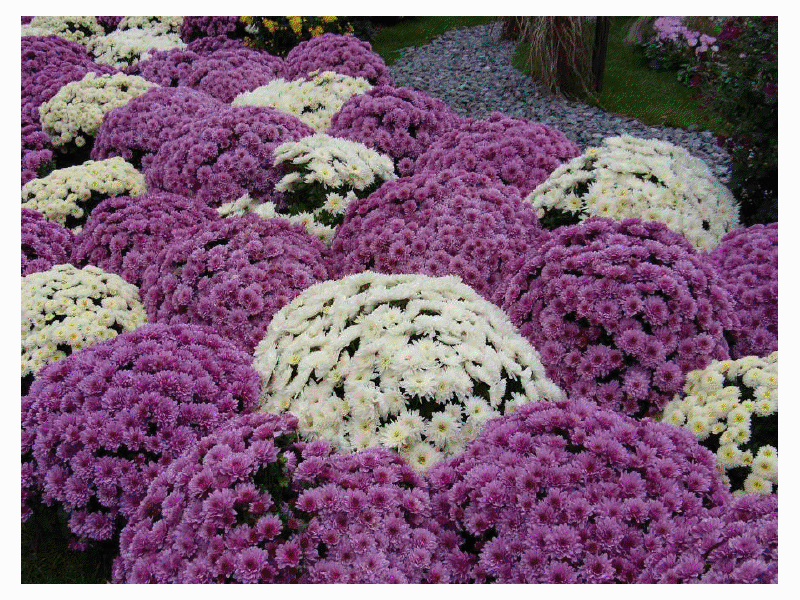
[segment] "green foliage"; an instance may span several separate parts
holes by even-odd
[[[243,42],[248,46],[257,49],[266,51],[276,56],[285,57],[287,53],[299,43],[326,33],[345,34],[354,34],[359,33],[363,37],[369,37],[371,31],[366,21],[362,20],[357,23],[358,27],[358,33],[351,17],[325,16],[321,17],[309,16],[246,16],[241,18],[246,25],[246,34]]]

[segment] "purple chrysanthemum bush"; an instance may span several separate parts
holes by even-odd
[[[466,119],[461,125],[434,140],[428,149],[415,162],[414,173],[435,172],[451,168],[457,168],[486,175],[499,183],[516,186],[524,198],[542,183],[557,167],[580,154],[578,146],[559,131],[546,125],[526,119],[515,119],[506,117],[497,111],[484,120]]]
[[[681,390],[687,372],[730,357],[729,340],[737,322],[731,299],[712,268],[700,257],[686,239],[659,223],[630,219],[619,222],[603,218],[591,218],[581,224],[559,228],[539,247],[529,250],[517,272],[497,298],[511,318],[540,353],[549,377],[572,397],[584,397],[635,417],[654,416]]]
[[[463,119],[442,101],[408,87],[395,88],[389,85],[378,85],[365,93],[357,95],[348,100],[332,118],[328,134],[335,137],[341,137],[362,143],[393,158],[398,175],[405,176],[413,174],[415,160],[439,137],[458,126]]]
[[[43,215],[36,211],[23,208],[21,212],[21,273],[23,277],[37,271],[47,271],[55,265],[70,263],[70,259],[75,237],[71,231],[57,224],[46,221]]]
[[[69,515],[69,528],[82,541],[111,539],[139,507],[150,482],[171,461],[226,418],[252,408],[258,399],[259,375],[250,367],[250,356],[207,328],[190,325],[156,325],[149,325],[86,348],[42,370],[22,403],[22,445],[23,473],[29,473],[29,488],[23,487],[23,520],[31,513],[25,502],[39,493],[44,504],[58,503]]]
[[[736,340],[731,349],[732,358],[741,358],[748,355],[764,356],[778,349],[778,223],[773,223],[766,225],[760,224],[730,232],[723,237],[717,247],[706,255],[710,264],[715,268],[723,286],[730,293],[739,324],[736,330]]]
[[[265,220],[251,214],[209,221],[193,231],[191,236],[182,236],[163,248],[143,274],[141,287],[142,301],[152,322],[201,324],[210,326],[250,352],[263,336],[267,326],[275,313],[304,289],[328,278],[328,252],[323,243],[309,233],[300,225],[291,224],[282,219]]]
[[[373,51],[370,43],[349,35],[327,33],[301,42],[289,51],[284,60],[286,68],[286,76],[291,79],[308,78],[312,71],[332,71],[353,77],[365,78],[372,86],[381,85],[392,85],[391,72],[381,57]]]
[[[236,32],[239,21],[238,17],[234,16],[185,16],[182,21],[180,30],[181,38],[186,42],[191,42],[195,40],[211,37],[227,36]]]
[[[522,202],[518,189],[492,181],[486,176],[459,170],[447,170],[404,177],[386,183],[366,198],[351,202],[331,244],[332,257],[338,277],[367,270],[385,273],[417,273],[435,276],[457,275],[484,297],[490,300],[498,285],[512,274],[512,266],[521,259],[528,248],[537,246],[543,233],[533,210]]]

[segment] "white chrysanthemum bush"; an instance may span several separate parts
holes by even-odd
[[[23,395],[40,369],[86,346],[137,328],[147,323],[147,316],[140,299],[138,288],[118,276],[91,265],[81,269],[69,264],[60,264],[47,271],[35,272],[21,278],[21,370]]]
[[[661,421],[689,429],[701,444],[716,454],[719,472],[734,494],[777,492],[778,480],[778,351],[765,357],[747,356],[738,360],[714,361],[705,369],[688,373],[683,396],[678,396],[666,406],[661,417]]]
[[[106,198],[119,195],[138,196],[147,193],[145,177],[130,164],[120,157],[113,157],[99,161],[87,161],[80,165],[56,170],[45,177],[32,180],[26,183],[21,190],[22,207],[40,212],[48,220],[79,233],[94,208]]]
[[[543,226],[550,229],[563,225],[574,224],[593,216],[607,217],[620,221],[630,218],[662,222],[673,231],[683,235],[699,250],[713,249],[725,234],[739,227],[739,207],[733,195],[714,175],[706,164],[683,149],[668,142],[652,139],[641,139],[626,135],[606,138],[601,146],[588,148],[584,153],[559,167],[525,199],[533,205]]]
[[[180,34],[181,28],[184,18],[183,16],[124,16],[116,28],[121,31],[135,29],[149,30],[166,34]]]
[[[84,44],[95,37],[104,35],[104,29],[94,16],[35,16],[28,24],[21,27],[21,36],[43,36],[55,35],[67,40]]]
[[[63,152],[74,149],[90,147],[106,113],[111,110],[125,105],[132,99],[141,95],[158,85],[139,76],[120,73],[98,75],[90,70],[81,80],[67,83],[49,100],[41,105],[39,109],[42,128],[50,137],[52,145]]]
[[[281,77],[253,90],[239,94],[232,102],[232,106],[260,106],[269,107],[292,115],[308,125],[317,132],[325,132],[330,128],[332,116],[339,111],[345,102],[354,95],[364,93],[373,87],[367,80],[360,77],[352,77],[331,71],[319,73],[311,72],[312,79],[285,80]]]
[[[275,315],[265,336],[255,349],[254,368],[264,377],[259,411],[280,413],[290,412],[299,418],[299,432],[308,439],[327,439],[337,451],[346,453],[377,445],[395,450],[419,471],[425,471],[437,460],[456,455],[490,418],[511,412],[529,401],[558,399],[564,395],[546,376],[537,351],[519,334],[502,311],[454,277],[431,277],[420,275],[388,275],[366,272],[311,286]]]
[[[151,58],[153,51],[162,51],[185,48],[186,44],[182,41],[178,33],[168,33],[156,29],[146,28],[133,28],[125,30],[116,30],[106,35],[93,38],[85,45],[98,63],[110,65],[120,69]]]

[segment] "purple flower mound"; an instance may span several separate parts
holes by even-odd
[[[280,194],[273,190],[285,173],[285,166],[274,166],[273,150],[281,143],[298,140],[315,132],[310,127],[292,116],[267,107],[238,106],[230,107],[194,120],[175,130],[174,139],[162,144],[144,172],[149,189],[157,189],[184,195],[192,195],[214,207],[237,199],[248,192],[254,200],[280,202]]]
[[[430,522],[430,503],[421,478],[395,454],[381,449],[369,449],[354,455],[332,455],[327,442],[295,443],[296,418],[290,415],[252,414],[233,418],[178,459],[155,480],[136,515],[120,535],[120,554],[114,564],[112,580],[118,583],[398,583],[447,580],[447,569],[439,560],[441,542]]]
[[[766,495],[747,495],[734,499],[730,506],[714,510],[711,516],[691,519],[688,524],[675,528],[656,550],[652,551],[646,562],[647,566],[637,583],[699,583],[722,584],[763,584],[778,583],[778,494]]]
[[[200,38],[190,42],[186,45],[186,50],[202,55],[206,54],[210,54],[218,50],[237,50],[248,49],[240,39],[233,39],[224,35],[219,35],[210,37]]]
[[[190,230],[218,218],[218,212],[195,199],[164,192],[152,192],[145,195],[136,197],[118,196],[106,199],[95,208],[80,233],[76,237],[71,257],[74,265],[83,267],[91,263],[107,272],[116,273],[130,283],[140,287],[145,268],[153,264],[162,249],[175,239],[191,235]]]
[[[135,64],[124,70],[128,74],[134,74],[165,87],[185,86],[204,92],[226,103],[230,103],[240,93],[250,91],[284,75],[284,60],[264,52],[259,52],[243,47],[234,49],[223,47],[210,53],[200,53],[184,49],[176,49],[153,52],[150,59]]]
[[[69,230],[57,224],[47,221],[40,212],[22,208],[21,213],[21,276],[40,271],[47,271],[55,265],[69,263],[74,241],[74,234]]]
[[[320,240],[307,232],[303,226],[280,219],[265,220],[253,214],[240,217],[230,217],[206,223],[187,238],[178,238],[162,250],[152,265],[145,270],[140,290],[144,306],[152,322],[173,323],[192,323],[208,325],[250,352],[263,337],[266,329],[275,312],[308,287],[329,279],[328,250]]]
[[[22,402],[22,456],[34,487],[29,493],[41,492],[41,500],[48,505],[58,501],[70,516],[69,529],[83,541],[111,539],[138,508],[152,479],[177,456],[232,415],[251,410],[259,398],[260,378],[250,364],[252,357],[203,326],[152,324],[88,347],[42,369]]]
[[[463,119],[443,102],[426,94],[407,87],[396,88],[388,85],[378,85],[365,93],[352,96],[333,117],[327,134],[333,137],[341,137],[362,143],[393,158],[397,172],[401,177],[413,174],[415,161],[438,138],[457,127]]]
[[[778,349],[778,223],[773,223],[766,225],[760,224],[730,232],[723,237],[719,245],[707,255],[709,262],[716,270],[723,285],[731,295],[740,326],[736,331],[736,341],[731,350],[732,358],[737,359],[750,355],[765,356]]]
[[[539,352],[548,376],[571,397],[583,397],[635,417],[654,416],[682,389],[687,371],[704,368],[713,360],[730,359],[728,340],[736,324],[731,299],[712,268],[700,257],[686,239],[660,223],[629,219],[619,222],[604,218],[593,218],[573,226],[558,228],[540,247],[531,249],[497,301],[509,314],[512,321]]]
[[[371,85],[391,85],[393,81],[390,71],[381,57],[373,51],[370,43],[359,39],[351,35],[342,35],[327,33],[301,42],[290,50],[285,59],[287,79],[310,79],[309,73],[315,71],[332,71],[352,77],[360,77],[366,79]]]
[[[199,38],[214,37],[235,33],[237,29],[238,17],[234,16],[185,16],[182,22],[180,36],[183,41],[188,43]]]
[[[50,138],[41,128],[41,124],[28,124],[22,126],[21,133],[21,185],[46,174],[41,172],[54,158]]]
[[[351,202],[332,242],[331,250],[337,278],[367,270],[389,274],[416,273],[434,276],[457,275],[486,299],[490,299],[500,283],[512,275],[511,264],[519,261],[529,247],[537,245],[539,236],[543,234],[534,210],[522,201],[516,188],[494,182],[485,176],[460,170],[450,170],[400,178],[386,183],[366,198]]]
[[[688,519],[707,516],[710,508],[725,505],[732,498],[717,473],[714,455],[700,446],[688,431],[647,420],[637,421],[584,400],[533,403],[522,406],[515,414],[494,419],[486,425],[477,439],[468,445],[462,455],[433,466],[427,475],[435,518],[443,528],[457,532],[460,539],[450,550],[447,559],[459,582],[532,583],[633,583],[644,569],[651,548]]]
[[[120,16],[96,16],[97,21],[104,29],[106,34],[110,33],[115,30],[124,17]]]
[[[189,122],[221,111],[226,105],[209,95],[186,87],[156,87],[129,101],[126,105],[113,109],[106,113],[96,135],[90,156],[92,160],[102,160],[119,155],[139,171],[150,167],[153,157],[164,143],[172,140],[176,131]]]
[[[457,129],[447,132],[433,142],[430,146],[416,161],[415,172],[438,171],[448,168],[459,168],[484,174],[504,184],[517,186],[523,198],[541,184],[557,167],[580,154],[579,147],[558,130],[528,119],[514,119],[495,111],[487,120],[468,119]]]

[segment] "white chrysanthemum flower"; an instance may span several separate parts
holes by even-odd
[[[186,44],[181,39],[178,33],[168,33],[155,29],[145,29],[134,28],[125,30],[116,30],[106,35],[95,37],[88,41],[86,45],[88,50],[94,57],[96,62],[113,66],[119,69],[147,60],[152,57],[152,51],[162,51],[185,48]]]
[[[101,201],[109,196],[125,195],[138,196],[147,193],[147,188],[144,176],[119,156],[99,161],[87,161],[80,165],[52,171],[47,177],[30,180],[21,189],[22,207],[41,212],[48,221],[56,223],[79,233],[91,210]]]
[[[664,408],[660,421],[685,427],[706,447],[716,454],[719,470],[734,487],[733,492],[738,494],[747,489],[770,493],[777,484],[777,414],[778,356],[776,351],[765,358],[750,356],[735,360],[712,362],[706,369],[693,371],[687,374],[683,397],[677,396]],[[689,415],[688,422],[679,415]]]
[[[164,34],[180,34],[184,16],[125,16],[117,26],[117,30],[123,31],[136,29]]]
[[[94,16],[35,16],[29,23],[21,26],[21,36],[45,36],[54,35],[70,41],[85,44],[90,41],[96,36],[104,35],[104,29]]]
[[[709,250],[717,245],[724,234],[739,227],[737,203],[730,191],[715,177],[705,163],[678,146],[663,141],[639,139],[626,136],[605,138],[602,146],[590,149],[558,168],[525,199],[534,206],[542,220],[559,212],[571,215],[575,222],[594,216],[602,216],[614,219],[638,218],[663,222],[672,230],[683,235],[700,250]]]
[[[254,366],[263,378],[260,411],[302,414],[320,397],[320,385],[327,385],[326,392],[346,405],[337,427],[327,427],[327,437],[338,451],[349,451],[357,445],[350,438],[353,420],[371,423],[373,444],[394,448],[405,458],[418,442],[424,442],[448,457],[476,435],[483,422],[531,400],[554,400],[564,395],[545,375],[537,352],[521,337],[503,312],[454,277],[437,278],[420,275],[386,275],[368,272],[312,286],[275,314],[264,339],[256,346]],[[309,439],[323,435],[315,417],[313,428],[300,420],[300,434]],[[315,352],[330,357],[328,370],[320,367]]]

